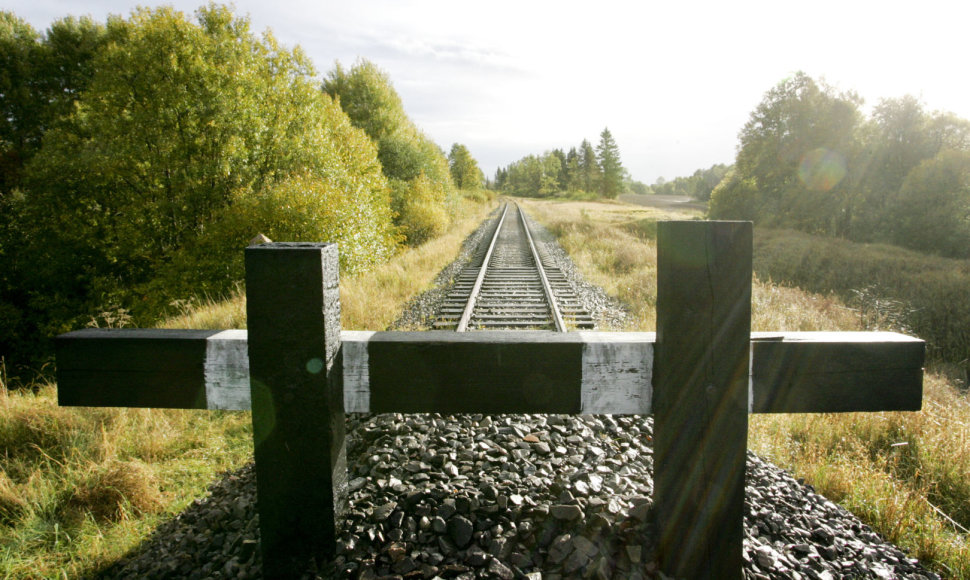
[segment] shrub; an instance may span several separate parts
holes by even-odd
[[[423,173],[409,182],[395,181],[392,185],[392,206],[397,215],[396,221],[408,245],[415,246],[442,234],[450,224],[450,218],[445,209],[448,193],[440,182],[432,181]]]

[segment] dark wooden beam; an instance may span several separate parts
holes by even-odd
[[[346,412],[456,412],[475,409],[472,401],[484,399],[485,408],[511,412],[548,412],[567,408],[584,413],[651,414],[655,333],[521,331],[466,333],[442,331],[413,333],[344,331],[340,334]],[[57,341],[59,399],[61,405],[230,409],[250,410],[247,331],[115,330],[86,329],[62,335]],[[783,333],[752,333],[752,413],[778,413],[919,410],[921,402],[925,342],[916,338],[889,332],[787,332]],[[479,359],[474,373],[462,372],[460,365],[467,355]],[[412,372],[413,365],[401,361],[414,352],[422,372]],[[528,363],[529,383],[514,373]],[[548,385],[549,396],[531,395]],[[402,398],[395,389],[411,393]]]
[[[337,519],[345,508],[347,478],[342,388],[339,366],[335,364],[340,343],[340,317],[337,246],[332,244],[270,243],[246,248],[248,349],[261,547],[263,556],[263,573],[266,578],[298,578],[314,559],[319,565],[335,555]]]
[[[751,411],[756,413],[863,412],[895,410],[900,411],[917,411],[921,409],[923,366],[925,359],[925,343],[921,340],[890,332],[793,332],[789,333],[752,333],[752,372],[753,394]]]
[[[752,224],[748,222],[714,222],[686,221],[658,223],[657,339],[654,384],[654,507],[660,537],[659,552],[661,570],[670,576],[697,579],[741,579],[742,569],[744,485],[749,389],[752,257]]]

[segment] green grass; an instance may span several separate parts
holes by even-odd
[[[92,573],[138,545],[158,523],[177,514],[194,499],[204,495],[207,486],[220,472],[242,465],[252,453],[249,414],[243,413],[192,411],[58,408],[54,385],[42,384],[10,393],[3,384],[0,397],[0,576],[13,578],[74,577]]]

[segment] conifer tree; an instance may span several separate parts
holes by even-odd
[[[617,197],[624,190],[624,169],[621,163],[619,149],[608,128],[604,128],[600,136],[600,141],[596,149],[598,162],[602,173],[600,184],[600,193],[605,197],[612,199]]]

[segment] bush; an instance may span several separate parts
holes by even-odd
[[[392,206],[397,215],[396,222],[408,245],[415,246],[444,233],[450,223],[450,217],[445,209],[448,193],[440,182],[432,181],[423,173],[409,182],[398,181],[392,182]]]
[[[352,124],[338,104],[319,90],[312,66],[301,51],[281,48],[270,33],[254,36],[247,20],[234,17],[228,8],[212,5],[199,10],[197,24],[173,8],[137,9],[128,20],[112,18],[105,29],[109,40],[93,60],[94,75],[70,115],[48,131],[40,150],[27,167],[23,196],[0,196],[0,211],[16,216],[16,224],[0,227],[0,251],[6,271],[0,274],[0,298],[11,305],[0,310],[0,323],[15,326],[13,332],[0,331],[0,357],[16,350],[42,360],[49,347],[29,339],[47,337],[81,326],[111,302],[131,311],[134,325],[149,325],[165,314],[171,301],[196,296],[222,296],[242,278],[242,249],[258,231],[280,240],[334,241],[341,244],[342,265],[350,272],[387,259],[396,245],[386,181],[373,142]]]

